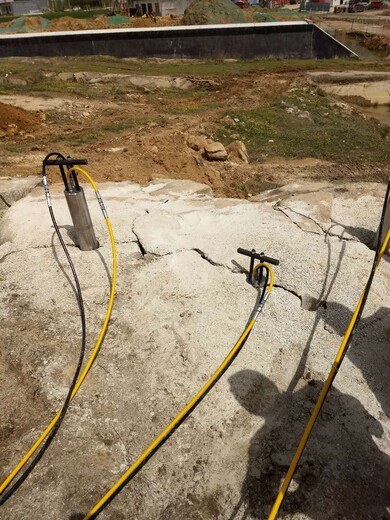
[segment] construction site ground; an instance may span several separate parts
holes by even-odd
[[[390,142],[386,117],[390,62],[359,60],[215,62],[113,59],[106,57],[78,58],[1,59],[0,64],[0,332],[0,381],[4,390],[0,412],[0,441],[1,479],[9,473],[60,407],[72,376],[80,342],[80,322],[69,271],[52,226],[40,181],[42,160],[49,151],[89,159],[88,170],[98,183],[113,225],[118,251],[118,288],[112,319],[100,354],[71,408],[60,432],[38,467],[0,511],[0,520],[80,520],[214,372],[241,333],[254,304],[257,292],[245,281],[248,263],[236,253],[237,247],[256,248],[279,258],[275,289],[243,353],[193,415],[100,517],[113,520],[256,520],[267,516],[371,268],[373,243],[389,174]],[[390,264],[386,258],[380,265],[361,325],[295,477],[280,517],[284,520],[376,520],[390,518],[390,411],[388,380],[390,324],[388,304]],[[89,354],[104,320],[112,271],[110,241],[92,190],[86,189],[100,248],[86,253],[75,247],[73,229],[58,172],[52,169],[49,177],[56,216],[79,273],[86,306]],[[233,150],[217,161],[198,145],[204,141],[217,151]],[[370,116],[380,105],[382,122]]]
[[[228,60],[215,63],[150,59],[146,61],[93,57],[89,58],[21,59],[3,59],[0,63],[0,161],[2,176],[18,176],[39,175],[42,157],[52,149],[74,156],[87,158],[98,182],[129,180],[142,183],[161,177],[187,179],[209,184],[219,196],[248,197],[265,189],[300,179],[365,180],[382,181],[387,177],[390,146],[387,136],[389,127],[364,114],[365,106],[376,103],[364,98],[365,86],[361,95],[340,98],[326,91],[323,80],[308,73],[316,71],[360,70],[362,66],[357,60],[315,61],[277,61],[240,62]],[[225,146],[234,141],[244,142],[249,156],[249,165],[239,160],[211,161],[187,144],[191,135],[204,136]],[[390,64],[386,61],[364,63],[364,70],[383,73],[372,78],[386,93]],[[357,78],[346,77],[333,80],[344,85],[357,83]]]

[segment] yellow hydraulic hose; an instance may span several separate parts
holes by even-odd
[[[268,520],[274,520],[278,513],[296,469],[317,418],[339,368],[345,353],[346,347],[361,307],[366,291],[366,287],[363,291],[349,324],[338,352],[334,360],[332,367],[323,387],[317,402],[299,444],[290,466],[268,518]],[[390,240],[390,228],[379,252],[374,268],[375,273],[384,253],[386,250]]]
[[[252,277],[259,268],[264,267],[268,270],[269,276],[269,283],[265,297],[258,305],[251,317],[249,322],[241,336],[235,345],[217,370],[201,389],[161,433],[149,446],[126,472],[119,479],[94,507],[86,515],[83,520],[88,520],[97,517],[101,511],[127,483],[131,478],[150,458],[170,435],[183,421],[211,388],[230,365],[250,333],[262,308],[272,289],[274,284],[274,276],[272,268],[267,263],[259,263],[253,270]]]
[[[113,270],[109,302],[104,322],[99,335],[98,339],[88,360],[76,384],[71,396],[71,401],[80,388],[92,365],[96,358],[107,329],[113,306],[115,295],[115,290],[117,274],[117,266],[116,247],[112,227],[97,187],[91,176],[81,168],[75,167],[66,172],[70,175],[71,171],[78,171],[84,175],[92,185],[104,216],[110,237],[112,250],[112,254]],[[4,491],[39,447],[47,436],[52,430],[61,414],[61,410],[59,410],[54,418],[34,444],[0,486],[0,493]]]

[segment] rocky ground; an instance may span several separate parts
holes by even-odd
[[[246,283],[247,260],[236,253],[237,247],[255,248],[280,259],[275,288],[245,348],[214,390],[101,517],[113,519],[252,519],[266,516],[331,364],[370,269],[374,253],[371,249],[386,185],[375,183],[346,184],[300,183],[265,192],[249,201],[214,197],[208,186],[180,180],[159,180],[145,186],[129,183],[108,183],[100,186],[114,229],[118,251],[118,288],[112,320],[98,359],[73,404],[55,441],[33,474],[1,510],[0,518],[73,520],[86,513],[185,404],[219,365],[242,331],[256,298],[256,291]],[[37,180],[0,180],[4,213],[0,225],[1,338],[0,377],[3,388],[0,425],[1,477],[5,476],[33,442],[61,404],[70,381],[80,343],[80,328],[77,305],[69,278],[70,274],[51,224],[41,185],[29,192]],[[390,289],[389,262],[384,259],[377,274],[361,324],[297,472],[280,518],[293,520],[374,519],[390,517],[390,408],[388,381],[390,327],[387,295]],[[73,244],[71,224],[60,184],[52,187],[54,210],[79,274],[87,311],[88,353],[96,340],[107,305],[111,267],[109,239],[93,192],[86,190],[100,247],[96,252],[82,252]]]

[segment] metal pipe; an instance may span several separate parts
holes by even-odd
[[[78,245],[81,250],[85,251],[97,249],[99,245],[95,235],[90,215],[85,196],[84,191],[81,187],[77,190],[71,191],[65,190],[64,192],[73,223],[76,237],[76,245]]]

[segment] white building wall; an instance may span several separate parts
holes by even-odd
[[[186,8],[190,4],[191,0],[130,0],[129,5],[132,8],[139,8],[140,14],[150,14],[152,10],[154,14],[182,16]]]
[[[187,8],[190,3],[191,0],[163,0],[160,2],[161,10],[161,14],[163,15],[167,15],[171,14],[180,16],[184,14],[185,9]]]

